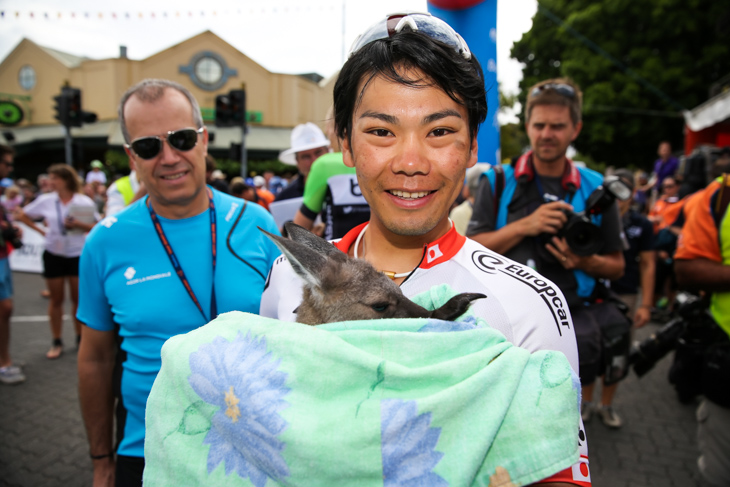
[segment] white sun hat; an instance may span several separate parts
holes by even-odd
[[[281,152],[278,159],[285,164],[296,165],[295,153],[321,147],[329,147],[330,143],[320,128],[312,122],[298,125],[294,128],[291,134],[291,148]]]

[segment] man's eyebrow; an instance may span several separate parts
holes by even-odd
[[[452,109],[447,109],[440,111],[424,117],[423,122],[424,125],[452,116],[462,118],[461,114],[457,111]]]
[[[390,124],[394,124],[395,125],[399,123],[397,117],[383,113],[370,111],[365,111],[360,117],[360,119],[367,118],[374,118]]]

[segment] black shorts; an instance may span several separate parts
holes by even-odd
[[[79,263],[80,257],[65,257],[56,255],[44,250],[43,257],[44,270],[43,275],[46,278],[73,277],[78,277],[79,273]]]
[[[583,306],[571,307],[571,313],[573,320],[579,358],[579,372],[581,384],[583,386],[589,385],[594,382],[597,376],[601,375],[603,360],[602,339],[600,326],[591,313]]]

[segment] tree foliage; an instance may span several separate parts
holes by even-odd
[[[557,77],[569,77],[579,84],[583,92],[583,130],[575,143],[576,148],[596,161],[620,167],[631,165],[648,169],[655,158],[657,145],[662,140],[670,140],[675,150],[682,148],[684,123],[681,113],[682,109],[691,109],[709,99],[709,86],[730,72],[730,4],[715,0],[540,0],[532,28],[512,48],[511,56],[524,64],[519,100],[524,108],[528,88],[541,80]]]

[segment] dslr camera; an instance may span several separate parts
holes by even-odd
[[[617,176],[609,176],[605,178],[604,183],[593,191],[586,202],[586,210],[581,212],[574,212],[570,210],[563,210],[568,219],[564,226],[558,231],[557,236],[565,238],[568,245],[572,252],[579,256],[586,256],[598,253],[604,245],[599,227],[592,223],[590,217],[604,213],[617,199],[623,201],[628,200],[632,195],[632,189]]]
[[[676,299],[678,305],[677,316],[645,340],[634,345],[629,356],[629,361],[637,375],[641,377],[654,367],[656,363],[671,351],[675,350],[674,360],[669,372],[669,380],[674,386],[680,402],[688,404],[699,394],[704,394],[707,398],[720,405],[730,408],[730,391],[727,386],[730,375],[730,341],[727,334],[718,326],[709,312],[707,300],[685,293],[679,293]]]

